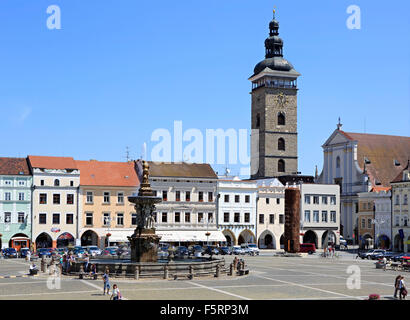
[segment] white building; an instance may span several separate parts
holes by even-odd
[[[323,169],[319,177],[317,177],[316,182],[327,184],[340,184],[341,208],[341,234],[347,239],[353,239],[354,230],[356,226],[358,207],[358,198],[357,194],[360,192],[368,192],[374,187],[389,187],[390,183],[404,167],[410,155],[410,137],[405,137],[371,134],[355,133],[342,131],[340,121],[336,129],[322,146],[324,154]]]
[[[300,190],[301,197],[300,202],[301,236],[300,243],[315,243],[317,249],[322,248],[330,242],[337,244],[335,245],[340,245],[340,196],[339,185],[315,184],[304,183],[296,185]]]
[[[70,243],[74,244],[79,243],[78,220],[78,193],[80,182],[80,172],[77,167],[73,158],[69,157],[60,157],[28,156],[29,163],[33,176],[32,213],[32,240],[36,247],[65,247]]]
[[[155,195],[162,198],[162,202],[156,205],[156,209],[154,217],[156,222],[156,233],[161,236],[161,242],[185,245],[197,243],[206,243],[225,242],[226,240],[221,231],[217,230],[216,190],[217,186],[217,177],[210,165],[205,164],[149,162],[149,176],[151,187]]]
[[[385,248],[390,249],[392,245],[392,225],[391,196],[391,190],[384,190],[376,191],[375,189],[377,195],[374,200],[375,208],[375,222],[376,246],[379,248]]]
[[[258,186],[257,205],[257,219],[256,223],[257,227],[258,246],[262,249],[281,249],[283,244],[285,220],[284,205],[284,194],[285,188],[279,180],[275,178],[263,179],[256,180]]]
[[[217,225],[224,235],[228,246],[237,245],[244,243],[256,243],[256,207],[257,185],[255,181],[245,180],[241,180],[237,177],[220,176],[217,185],[218,200],[217,205],[218,216]]]

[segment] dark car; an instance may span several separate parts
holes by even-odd
[[[210,246],[206,246],[204,249],[203,253],[201,254],[205,255],[203,254],[214,255],[218,255],[219,253],[219,249],[215,247]]]
[[[204,250],[200,245],[193,245],[195,246],[191,246],[188,250],[189,250],[189,255],[194,255],[196,251],[197,252],[200,252],[198,253],[203,254]]]
[[[187,255],[189,255],[189,252],[187,247],[183,246],[178,246],[176,250],[176,255],[182,256]]]
[[[26,257],[28,252],[30,251],[29,248],[21,248],[19,253],[20,257],[20,258],[24,258]]]
[[[37,254],[39,258],[42,258],[42,256],[51,256],[52,254],[52,249],[48,248],[40,248],[37,250]]]
[[[400,253],[392,257],[392,260],[396,262],[402,262],[404,256],[409,256],[410,254],[410,253]]]
[[[377,249],[379,250],[374,250],[374,251],[371,255],[370,253],[370,257],[372,260],[376,260],[382,258],[383,258],[383,257],[386,252],[385,250]]]
[[[397,256],[397,252],[386,251],[384,254],[379,257],[378,258],[378,259],[383,258],[385,257],[387,260],[391,260],[396,254]]]
[[[221,255],[232,255],[232,249],[228,247],[221,247],[220,250]]]
[[[7,248],[3,250],[3,256],[9,258],[17,258],[18,256],[16,249],[12,248]]]

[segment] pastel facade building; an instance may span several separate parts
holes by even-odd
[[[217,223],[218,229],[224,234],[228,246],[239,245],[243,243],[256,243],[256,221],[257,185],[255,181],[245,180],[241,181],[239,178],[223,176],[217,181],[217,208],[218,216]]]
[[[30,246],[31,232],[31,198],[32,176],[26,158],[0,158],[0,235],[0,248],[13,247],[17,249]]]
[[[79,232],[82,246],[93,245],[101,247],[128,242],[127,236],[131,235],[136,227],[137,221],[136,215],[133,204],[128,201],[128,197],[136,193],[139,186],[139,181],[134,166],[134,162],[105,162],[93,160],[89,161],[75,161],[77,166],[80,170],[79,210],[81,213],[79,220]]]
[[[33,243],[36,248],[43,247],[66,247],[70,244],[79,244],[78,215],[78,194],[80,182],[80,172],[73,158],[66,157],[28,156],[28,161],[33,177],[32,210],[32,237]]]

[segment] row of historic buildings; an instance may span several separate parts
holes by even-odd
[[[137,217],[132,204],[128,201],[128,197],[136,193],[139,186],[139,168],[138,161],[123,162],[77,161],[70,157],[29,156],[25,158],[0,158],[0,238],[2,247],[65,247],[70,244],[104,246],[128,241],[127,236],[131,235],[137,224]],[[179,244],[206,243],[216,243],[232,245],[257,242],[261,248],[279,249],[283,243],[285,217],[284,194],[286,186],[277,179],[242,180],[227,175],[218,177],[209,164],[171,163],[160,163],[150,162],[150,182],[155,195],[162,198],[162,202],[157,204],[154,216],[157,233],[161,236],[161,241]],[[326,241],[338,242],[339,226],[339,194],[337,185],[332,187],[309,183],[296,185],[301,189],[301,213],[305,219],[301,226],[302,241],[313,241],[320,247]],[[329,231],[329,240],[324,234]]]

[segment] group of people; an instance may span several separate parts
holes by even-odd
[[[329,244],[326,248],[326,246],[324,246],[324,257],[334,257],[335,253],[335,247],[334,243]]]
[[[398,275],[395,280],[395,282],[394,287],[395,285],[394,298],[398,299],[397,298],[397,294],[399,291],[399,299],[402,300],[407,296],[407,291],[404,280],[404,277],[400,275]]]
[[[104,295],[107,293],[109,296],[110,287],[109,274],[109,270],[107,266],[102,277],[103,277],[103,281],[104,285],[103,294]],[[111,300],[122,300],[122,296],[118,288],[117,284],[114,284],[113,287],[112,293],[110,299]]]
[[[62,271],[68,273],[70,272],[72,266],[75,261],[75,255],[71,253],[67,253],[69,254],[63,254],[60,259],[60,262],[62,267]]]

